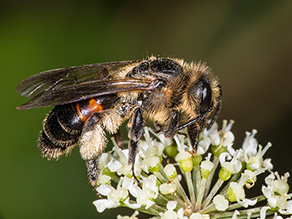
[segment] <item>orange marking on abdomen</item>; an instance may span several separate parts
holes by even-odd
[[[83,109],[80,108],[80,102],[76,103],[76,110],[79,117],[82,121],[84,124],[92,115],[92,114],[100,111],[103,110],[102,104],[101,106],[96,100],[92,98],[88,102],[88,107]]]

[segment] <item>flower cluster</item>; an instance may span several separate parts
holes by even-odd
[[[121,219],[137,218],[138,212],[144,212],[155,218],[169,219],[176,218],[186,219],[225,218],[258,218],[263,219],[268,217],[280,219],[286,216],[292,218],[292,193],[289,194],[289,187],[287,183],[288,173],[281,176],[276,172],[272,172],[273,166],[269,158],[263,158],[266,152],[271,146],[270,142],[264,147],[260,146],[255,137],[257,131],[247,132],[241,148],[237,149],[233,148],[234,136],[231,130],[234,121],[223,121],[223,126],[219,131],[217,123],[209,130],[205,130],[201,133],[196,154],[191,154],[191,144],[185,134],[176,134],[173,140],[166,139],[163,134],[156,134],[150,128],[145,128],[144,137],[139,143],[139,151],[134,166],[134,173],[137,179],[134,178],[128,160],[128,149],[120,149],[114,141],[113,150],[102,154],[100,160],[100,173],[98,181],[97,192],[103,197],[93,202],[99,213],[107,209],[123,206],[136,210],[132,216],[117,216]],[[256,182],[259,175],[267,173],[262,189],[256,197],[247,197],[246,191],[252,189]]]

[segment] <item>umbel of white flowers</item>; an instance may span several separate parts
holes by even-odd
[[[116,216],[120,219],[137,218],[140,211],[146,213],[153,218],[172,219],[179,218],[183,219],[230,218],[234,219],[238,218],[276,218],[291,217],[292,211],[292,202],[287,181],[289,172],[281,176],[276,172],[272,172],[273,165],[270,158],[264,158],[266,151],[272,146],[269,142],[264,148],[255,140],[256,130],[248,132],[240,149],[233,149],[234,136],[231,129],[234,122],[224,120],[222,128],[218,131],[218,125],[214,124],[210,130],[204,130],[201,134],[196,155],[192,156],[189,139],[183,134],[177,134],[173,140],[167,139],[161,134],[155,134],[150,128],[145,128],[144,139],[139,142],[139,152],[136,158],[135,166],[135,174],[139,182],[132,177],[131,167],[128,163],[128,150],[119,148],[113,139],[114,145],[113,150],[102,154],[100,160],[100,172],[98,183],[97,192],[103,197],[93,202],[98,212],[117,207],[127,207],[135,210],[132,216]],[[246,190],[253,189],[259,174],[266,174],[265,181],[261,186],[261,191],[254,191],[253,194],[260,194],[254,197],[246,197]]]

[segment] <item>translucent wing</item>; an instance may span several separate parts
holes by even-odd
[[[90,81],[106,80],[110,80],[113,74],[114,74],[120,69],[130,64],[139,62],[139,59],[134,61],[129,61],[115,62],[92,64],[88,65],[76,66],[67,68],[63,68],[46,71],[40,73],[32,76],[26,79],[20,83],[17,87],[17,92],[23,96],[31,98],[35,97],[41,93],[49,90],[53,90],[70,85],[76,85],[83,82]]]
[[[51,70],[39,73],[26,79],[19,84],[17,88],[17,92],[24,96],[31,98],[28,102],[16,108],[21,110],[33,108],[50,106],[61,105],[78,101],[98,96],[129,91],[150,90],[154,89],[156,85],[154,81],[143,79],[144,80],[128,79],[114,79],[111,77],[123,68],[123,67],[140,62],[139,60],[133,61],[113,62],[87,65]]]
[[[120,80],[91,81],[60,87],[43,92],[34,97],[26,103],[17,107],[19,110],[50,106],[61,105],[65,104],[79,101],[90,98],[104,95],[113,94],[130,91],[150,91],[154,89],[158,85],[157,82],[148,80],[122,79],[118,79]]]

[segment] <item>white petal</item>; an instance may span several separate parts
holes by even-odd
[[[131,188],[132,187],[134,183],[134,179],[128,177],[124,177],[122,183],[122,187],[126,188],[127,189]]]
[[[143,189],[147,188],[152,190],[156,190],[155,186],[156,187],[157,187],[156,185],[156,181],[157,179],[155,175],[151,175],[146,179],[144,179],[143,188]]]
[[[145,205],[145,209],[148,209],[156,203],[148,199],[147,202],[146,207]]]
[[[106,199],[99,199],[93,202],[93,203],[96,207],[97,211],[101,213],[102,212],[106,209],[108,208],[112,208],[120,206],[118,205],[117,205],[113,202]]]
[[[235,210],[233,215],[232,218],[233,219],[237,219],[237,215],[241,215],[240,214],[238,210]]]
[[[203,215],[202,215],[199,213],[192,213],[190,217],[190,219],[204,219]]]
[[[224,152],[219,155],[219,160],[221,165],[228,160],[232,159],[231,158],[230,154],[228,152]]]
[[[136,209],[141,207],[141,205],[137,203],[133,202],[135,203],[130,203],[130,199],[128,197],[124,202],[124,204],[128,206],[129,208]]]
[[[177,202],[175,201],[168,201],[166,206],[168,210],[174,210],[176,208],[177,204]]]
[[[247,208],[249,206],[253,206],[257,203],[257,199],[251,200],[252,199],[243,198],[242,200],[238,200],[238,204],[239,202],[243,207]]]
[[[225,138],[223,142],[223,146],[227,146],[232,145],[235,138],[232,132],[227,132],[224,134],[224,138]]]
[[[169,210],[167,211],[163,214],[162,213],[161,219],[177,219],[177,215],[176,212]]]
[[[108,163],[108,168],[109,168],[111,172],[115,172],[124,166],[117,160],[113,159]]]
[[[101,185],[96,189],[98,193],[99,193],[104,196],[108,196],[109,193],[113,190],[115,189],[111,186],[106,184],[103,184]]]
[[[99,162],[103,164],[105,167],[109,161],[110,156],[109,155],[108,153],[102,153],[99,159]]]
[[[133,195],[136,199],[138,196],[141,192],[142,191],[140,187],[135,184],[133,184],[129,189],[130,194]]]
[[[185,209],[181,208],[177,211],[177,215],[179,219],[183,219],[184,218],[183,213],[184,215],[184,210]],[[187,217],[186,216],[186,218],[187,218]]]
[[[265,219],[266,217],[266,212],[269,208],[270,210],[270,207],[262,207],[260,211],[260,219]]]
[[[271,186],[265,187],[267,186],[262,186],[262,191],[263,195],[267,198],[269,198],[273,195],[273,191]]]
[[[269,206],[273,207],[274,209],[277,205],[277,200],[278,200],[275,196],[271,196],[273,197],[268,198],[268,202]]]

